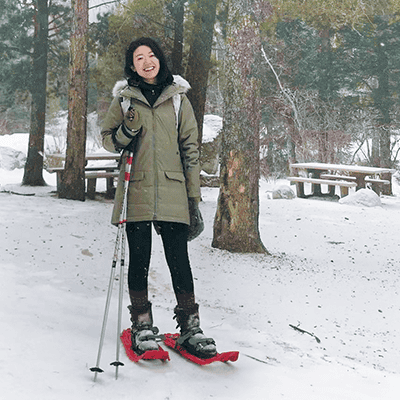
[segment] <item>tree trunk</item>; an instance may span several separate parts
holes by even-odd
[[[45,127],[46,105],[47,56],[48,44],[48,9],[47,0],[36,0],[36,12],[34,26],[33,71],[30,90],[32,98],[31,103],[31,117],[29,143],[27,157],[22,184],[32,186],[44,186],[46,184],[43,178],[43,160]]]
[[[73,30],[71,35],[70,46],[69,86],[68,105],[67,146],[65,168],[59,190],[59,197],[75,200],[85,201],[85,158],[87,115],[87,70],[88,66],[87,55],[88,15],[88,0],[73,0],[72,5],[74,10],[73,25]]]
[[[385,168],[392,168],[391,155],[391,132],[389,126],[383,126],[380,130],[380,152],[381,157],[379,166]],[[391,174],[389,173],[381,178],[389,180],[390,184],[382,186],[382,194],[387,195],[393,195],[391,179]]]
[[[254,148],[256,144],[250,140],[247,144],[251,147],[247,151],[234,146],[226,136],[242,136],[243,132],[240,126],[226,125],[224,129],[222,143],[224,149],[221,162],[220,185],[220,191],[217,210],[214,222],[214,231],[212,247],[227,250],[232,252],[251,253],[265,253],[266,251],[259,234],[259,191],[258,187],[259,175],[259,165],[258,152]],[[254,132],[247,132],[253,135],[254,140]]]
[[[260,82],[257,78],[252,77],[255,66],[261,62],[255,58],[261,47],[257,26],[247,20],[237,29],[233,29],[227,39],[226,76],[224,123],[222,135],[221,156],[220,191],[217,210],[214,222],[214,234],[212,246],[234,252],[253,253],[266,253],[259,234],[259,189],[260,163],[259,155],[260,139],[260,132],[259,128],[261,119]],[[241,10],[230,10],[230,19],[231,23],[239,15],[243,21]]]
[[[371,144],[371,154],[370,161],[372,166],[379,166],[380,164],[380,144],[379,135],[376,131],[372,133]]]
[[[175,22],[174,43],[174,47],[172,53],[172,73],[174,74],[183,75],[183,66],[182,62],[183,56],[183,39],[184,31],[183,27],[184,21],[184,8],[185,0],[177,0],[171,4],[172,9],[171,12]]]
[[[187,66],[186,77],[193,89],[187,93],[193,107],[198,125],[199,133],[199,142],[201,145],[202,137],[202,131],[207,90],[209,71],[211,67],[211,53],[216,12],[217,0],[196,0],[194,12],[194,24],[192,32],[192,40],[189,57],[188,68]]]
[[[390,110],[392,106],[392,102],[390,97],[389,70],[389,59],[380,42],[377,46],[378,62],[378,77],[379,87],[375,90],[374,99],[376,108],[379,110],[380,116],[378,120],[379,128],[378,127],[379,137],[379,162],[376,166],[388,168],[392,168],[391,153],[391,132],[390,127],[391,121]],[[392,195],[392,184],[383,187],[382,193],[386,195]]]

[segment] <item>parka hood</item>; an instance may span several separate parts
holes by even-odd
[[[180,92],[185,93],[191,88],[190,84],[182,77],[178,75],[173,75],[174,80],[172,85],[175,85],[179,87]],[[113,97],[116,97],[121,96],[121,92],[124,90],[129,88],[128,84],[127,84],[126,80],[122,80],[115,83],[112,93]]]

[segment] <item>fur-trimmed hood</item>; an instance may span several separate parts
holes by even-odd
[[[190,84],[184,78],[179,75],[173,75],[174,81],[173,80],[173,85],[179,86],[181,90],[184,94],[185,93],[191,88]],[[112,93],[113,97],[117,97],[121,95],[121,92],[129,87],[126,81],[127,80],[122,80],[115,83]]]

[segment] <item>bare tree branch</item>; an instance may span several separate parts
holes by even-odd
[[[282,93],[284,95],[291,105],[292,109],[294,113],[295,120],[298,126],[299,130],[301,130],[302,126],[299,118],[297,109],[295,104],[292,98],[289,94],[287,90],[284,88],[276,71],[272,64],[268,58],[265,51],[263,45],[261,48],[262,54],[265,60],[274,74],[279,86]]]
[[[120,1],[118,0],[114,0],[110,1],[102,3],[92,6],[88,8],[89,10],[100,7],[104,5],[115,3],[117,3]]]

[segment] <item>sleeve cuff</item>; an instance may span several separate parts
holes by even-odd
[[[141,129],[136,130],[132,130],[126,127],[124,123],[122,123],[120,127],[118,129],[115,135],[115,139],[117,143],[124,147],[126,147],[138,133],[140,133]]]

